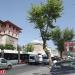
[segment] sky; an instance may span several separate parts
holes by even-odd
[[[0,20],[6,21],[7,20],[8,20],[15,24],[23,29],[22,32],[23,33],[20,33],[18,44],[19,42],[19,46],[20,44],[21,46],[26,44],[34,40],[41,40],[41,39],[40,35],[39,30],[34,29],[34,24],[33,23],[29,23],[28,18],[28,12],[31,8],[32,4],[41,4],[39,3],[47,1],[45,0],[0,0]],[[57,19],[56,25],[60,27],[62,29],[66,28],[67,27],[75,29],[75,0],[63,0],[64,11],[63,9],[61,18]],[[53,43],[51,42],[53,41],[49,41],[48,44],[49,47],[54,47]]]

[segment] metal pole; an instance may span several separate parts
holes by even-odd
[[[20,64],[20,50],[18,48],[18,64]]]
[[[4,50],[1,49],[1,57],[4,58]]]

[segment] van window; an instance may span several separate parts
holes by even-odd
[[[43,59],[48,59],[48,57],[43,57]]]
[[[30,56],[30,59],[35,59],[34,56]]]
[[[7,61],[5,59],[1,59],[1,63],[7,63]]]

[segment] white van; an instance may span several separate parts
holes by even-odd
[[[39,54],[30,54],[29,57],[29,64],[38,64],[42,63],[43,59],[41,54],[37,55]]]
[[[38,54],[37,56],[38,60],[37,58],[39,64],[41,64],[43,62],[43,58],[41,54]]]
[[[11,69],[12,68],[12,64],[7,61],[6,59],[2,58],[0,58],[0,69]]]
[[[35,64],[36,60],[35,61],[36,55],[32,54],[30,54],[29,57],[29,64]]]
[[[44,65],[49,64],[49,59],[47,55],[43,55],[43,64],[46,64]]]

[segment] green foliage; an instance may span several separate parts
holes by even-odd
[[[14,46],[10,44],[5,44],[7,45],[0,45],[0,49],[2,50],[7,49],[14,50],[16,48]]]
[[[74,36],[74,32],[73,29],[69,29],[67,28],[61,31],[60,28],[56,28],[51,32],[52,38],[52,39],[54,42],[54,43],[57,47],[60,53],[60,54],[62,58],[62,53],[64,50],[64,42],[67,41],[71,41],[72,40]]]
[[[66,28],[63,33],[65,41],[67,41],[68,39],[68,41],[72,39],[74,37],[74,33],[73,29],[69,30],[70,29]],[[69,34],[70,34],[70,35],[69,36]],[[67,37],[69,38],[66,38]]]
[[[3,50],[4,50],[4,46],[2,45],[0,45],[0,49]]]
[[[32,52],[34,50],[34,46],[30,43],[28,44],[24,47],[24,48],[26,52]]]
[[[56,23],[56,19],[60,17],[61,15],[62,9],[63,11],[62,0],[47,0],[47,2],[45,3],[43,3],[39,5],[33,5],[32,8],[29,13],[29,17],[28,17],[30,22],[35,24],[34,25],[35,28],[40,30],[40,32],[43,42],[43,49],[46,48],[46,41],[50,39],[51,36],[50,35],[51,29],[55,27],[54,24],[55,21]]]
[[[48,0],[46,9],[48,13],[51,17],[51,18],[56,20],[57,17],[58,19],[61,15],[61,13],[63,8],[62,4],[62,0]]]
[[[4,49],[13,50],[16,48],[14,46],[10,44],[6,44],[4,47]]]

